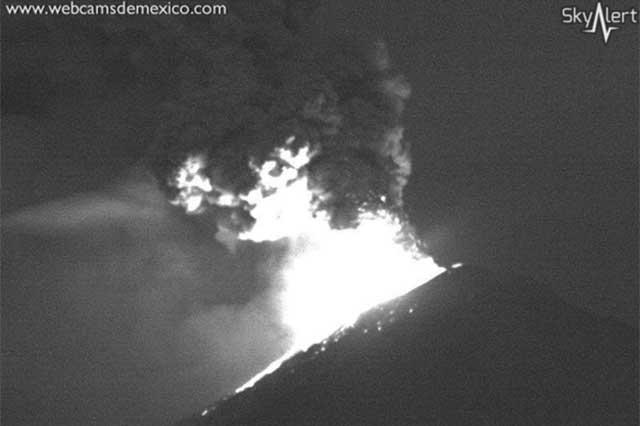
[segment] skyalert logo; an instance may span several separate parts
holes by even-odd
[[[617,10],[611,9],[607,6],[603,6],[602,2],[598,2],[594,10],[581,10],[575,6],[570,6],[562,8],[563,24],[583,24],[584,28],[582,32],[594,34],[601,32],[606,45],[613,31],[620,29],[622,25],[630,23],[633,24],[638,24],[638,11],[634,6],[626,10]]]

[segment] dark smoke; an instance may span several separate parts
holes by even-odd
[[[95,180],[88,188],[100,190],[21,211],[3,221],[3,285],[3,350],[10,354],[3,382],[3,421],[12,424],[165,424],[235,389],[286,349],[288,337],[279,322],[271,280],[284,248],[240,242],[232,255],[216,241],[207,217],[188,218],[165,202],[176,195],[167,181],[190,153],[206,153],[209,161],[206,172],[216,187],[239,194],[256,184],[248,163],[265,159],[291,135],[296,146],[309,142],[322,148],[307,169],[315,192],[338,226],[351,220],[355,209],[379,203],[398,208],[411,165],[399,118],[409,87],[391,67],[384,46],[315,38],[308,26],[316,9],[315,1],[230,1],[228,16],[205,20],[131,17],[124,19],[45,19],[9,22],[3,29],[3,110],[3,137],[11,137],[12,158],[26,158],[42,147],[42,178],[31,183],[32,168],[26,168],[18,190],[10,194],[19,206],[74,193],[49,176],[76,175],[75,181]],[[108,193],[102,189],[107,171],[131,167],[140,154],[156,180],[149,183],[143,166]],[[208,209],[217,224],[226,221],[240,227],[248,214],[243,209]],[[146,150],[148,128],[157,128]],[[66,143],[47,144],[56,139]]]
[[[176,172],[190,154],[204,154],[208,160],[205,172],[217,190],[237,194],[246,192],[255,185],[255,177],[249,166],[251,161],[260,164],[290,137],[295,137],[294,149],[308,143],[320,151],[308,166],[310,185],[318,197],[318,207],[330,213],[333,224],[340,226],[350,222],[358,210],[364,207],[399,208],[402,202],[402,191],[410,171],[408,144],[402,138],[400,115],[409,92],[408,83],[392,69],[384,44],[369,45],[341,40],[311,40],[312,35],[304,29],[313,9],[305,2],[271,1],[248,5],[244,1],[233,4],[223,26],[175,26],[164,28],[164,36],[170,35],[181,55],[175,95],[164,109],[163,123],[149,156],[155,174],[169,197],[174,198],[177,190],[170,183]],[[241,206],[231,213],[226,208],[223,216],[241,222],[246,219]]]

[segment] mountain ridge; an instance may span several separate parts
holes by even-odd
[[[342,330],[284,362],[279,369],[258,381],[254,387],[231,396],[180,425],[295,425],[318,424],[344,425],[479,424],[615,425],[634,424],[637,420],[638,330],[612,320],[597,317],[563,302],[546,286],[523,277],[499,276],[475,267],[464,266],[447,271],[408,293],[365,312],[352,327]]]

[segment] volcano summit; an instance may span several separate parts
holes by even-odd
[[[480,269],[464,266],[446,272],[405,295],[378,306],[362,315],[355,324],[289,359],[277,370],[256,383],[254,387],[234,395],[181,424],[186,425],[476,425],[631,425],[638,421],[638,365],[637,330],[611,320],[599,318],[567,304],[556,297],[545,286],[521,277],[495,275]]]

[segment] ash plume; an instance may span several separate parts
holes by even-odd
[[[411,170],[408,143],[403,140],[400,116],[410,88],[392,67],[384,45],[318,38],[310,31],[316,1],[229,1],[227,15],[216,19],[166,18],[97,19],[93,21],[45,21],[43,35],[59,34],[54,40],[82,40],[70,65],[56,59],[65,56],[60,42],[45,70],[55,77],[69,77],[69,87],[88,87],[76,81],[94,83],[91,99],[110,98],[115,115],[128,117],[133,126],[158,128],[141,164],[109,194],[78,195],[16,216],[13,225],[51,234],[52,246],[61,238],[79,242],[76,256],[89,260],[73,262],[59,272],[59,248],[40,250],[53,253],[51,262],[43,262],[36,251],[31,262],[42,276],[55,272],[67,298],[50,302],[35,296],[50,285],[34,286],[26,272],[11,298],[4,298],[19,318],[23,305],[78,313],[79,320],[70,316],[72,344],[65,348],[65,356],[79,358],[88,371],[107,347],[114,363],[97,368],[95,377],[86,380],[80,368],[73,372],[73,382],[84,383],[65,404],[53,404],[55,395],[40,385],[40,375],[23,387],[38,400],[49,401],[46,409],[32,416],[49,420],[80,400],[85,404],[76,415],[79,424],[117,404],[98,424],[115,424],[112,418],[130,419],[126,424],[165,424],[156,420],[184,414],[233,390],[278,356],[316,339],[317,335],[306,333],[320,323],[322,332],[352,320],[354,307],[365,306],[404,290],[397,275],[412,270],[422,283],[435,269],[392,244],[400,227],[394,220],[402,205],[402,191]],[[274,243],[270,235],[245,242],[237,236],[256,228],[250,201],[258,188],[262,197],[273,189],[259,180],[258,173],[273,174],[295,171],[296,187],[304,196],[313,195],[313,207],[337,229],[351,226],[361,210],[393,210],[393,220],[346,233],[325,233],[324,227],[311,238]],[[153,96],[137,100],[139,110],[160,109],[159,118],[140,123],[120,99],[136,98],[136,88],[147,84]],[[61,374],[56,389],[63,389],[69,377],[55,352],[43,360],[16,358],[15,362],[26,370],[43,362]],[[55,348],[60,335],[53,322],[34,314],[28,327],[41,331]],[[85,77],[83,51],[96,52],[92,67],[102,79]],[[15,353],[28,352],[17,332],[13,339]],[[22,274],[24,257],[15,255],[11,266]],[[84,108],[64,96],[62,104],[77,109]],[[101,345],[84,342],[88,329]],[[97,297],[88,282],[104,285]],[[187,220],[179,209],[202,215]],[[379,288],[369,276],[394,286]],[[133,331],[122,335],[120,321]],[[324,264],[328,253],[337,265]],[[236,250],[230,254],[216,239]],[[125,376],[124,371],[135,371],[141,376]],[[167,200],[181,206],[173,212]],[[292,282],[311,286],[310,292]],[[324,306],[332,305],[330,320]],[[357,263],[348,257],[359,252]],[[117,380],[126,380],[126,390]]]
[[[280,320],[289,335],[285,353],[235,391],[246,390],[292,355],[340,328],[349,327],[361,311],[403,293],[443,271],[421,251],[403,214],[402,193],[411,171],[409,147],[404,138],[400,117],[411,89],[400,73],[394,72],[384,43],[366,44],[336,39],[317,40],[304,27],[312,9],[299,12],[303,2],[270,2],[268,21],[254,9],[235,8],[234,25],[210,38],[207,30],[191,34],[191,28],[180,28],[186,52],[193,45],[193,56],[186,57],[175,97],[165,107],[165,117],[148,160],[170,202],[193,214],[203,214],[213,219],[219,229],[216,238],[233,251],[237,240],[260,242],[286,240],[287,254],[281,263],[267,273],[274,299],[279,301]],[[332,232],[349,229],[355,232]]]
[[[345,227],[357,220],[358,210],[383,208],[400,211],[402,204],[402,193],[411,169],[408,143],[403,138],[400,117],[410,90],[404,78],[391,68],[389,56],[382,42],[369,45],[341,40],[313,40],[307,28],[316,4],[298,1],[273,1],[269,2],[233,2],[222,26],[182,26],[177,24],[165,29],[165,34],[171,34],[181,53],[173,97],[164,107],[162,124],[149,155],[149,162],[160,184],[171,201],[186,197],[176,179],[186,162],[195,157],[202,161],[196,168],[207,185],[195,189],[199,196],[186,210],[212,213],[221,227],[238,231],[251,228],[252,222],[246,203],[238,198],[255,187],[257,180],[251,166],[273,159],[273,151],[286,145],[294,152],[309,145],[315,154],[299,172],[307,177],[315,208],[327,214],[333,227]]]

